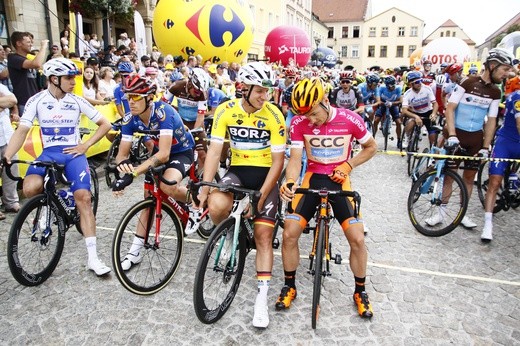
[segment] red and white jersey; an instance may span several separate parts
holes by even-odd
[[[345,109],[339,109],[331,107],[331,117],[326,123],[318,127],[312,125],[304,115],[296,116],[292,119],[290,132],[291,140],[291,147],[298,148],[305,148],[307,154],[308,162],[307,171],[322,174],[331,174],[334,168],[350,158],[351,144],[354,139],[358,140],[362,144],[366,143],[372,136],[366,129],[363,119],[355,112]]]

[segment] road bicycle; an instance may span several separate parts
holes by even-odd
[[[511,162],[506,169],[504,175],[501,185],[498,190],[495,205],[493,209],[493,213],[496,213],[502,210],[506,211],[511,208],[516,209],[520,204],[520,190],[518,180],[518,174],[520,174],[520,162]],[[477,184],[478,196],[484,208],[485,206],[485,196],[487,192],[489,180],[489,165],[494,163],[492,161],[485,161],[480,164],[477,176]],[[517,179],[510,179],[516,176]]]
[[[392,118],[390,112],[390,107],[386,106],[385,107],[386,111],[385,112],[385,117],[382,124],[382,131],[384,138],[384,148],[385,152],[387,150],[389,137],[390,137],[390,140],[394,140],[390,136],[391,129],[392,125]]]
[[[421,155],[411,154],[411,173],[409,174],[412,179],[412,183],[416,181],[418,177],[434,166],[435,161],[432,156],[426,154],[435,154],[439,149],[432,146],[428,148],[424,148]],[[442,132],[442,128],[438,126],[432,126],[432,129],[435,133],[436,138],[434,142],[437,143],[438,136]]]
[[[412,174],[414,166],[417,162],[413,160],[414,156],[411,154],[418,152],[419,148],[419,142],[422,140],[421,135],[421,130],[422,126],[414,125],[407,145],[405,149],[407,153],[407,171],[409,176]],[[402,140],[404,140],[404,136],[406,136],[405,131],[403,131]]]
[[[465,185],[461,177],[454,170],[450,169],[446,158],[436,158],[434,167],[420,175],[413,184],[410,191],[407,204],[408,214],[413,226],[423,235],[436,237],[446,235],[459,225],[466,212],[468,204],[468,193]],[[431,153],[444,156],[453,151],[453,149],[448,150],[432,146]],[[449,186],[445,186],[445,178],[448,177],[454,182]]]
[[[334,217],[332,214],[332,209],[329,203],[330,196],[341,196],[348,197],[354,205],[354,217],[357,218],[360,209],[361,199],[360,195],[355,191],[349,191],[339,190],[331,191],[323,188],[321,189],[297,188],[294,193],[297,194],[305,194],[316,195],[320,197],[320,202],[317,207],[317,211],[314,217],[315,222],[315,226],[310,229],[313,231],[313,242],[309,258],[310,259],[308,273],[313,276],[313,292],[311,322],[312,329],[315,329],[319,318],[321,290],[324,278],[332,275],[330,269],[330,261],[333,260],[335,264],[341,264],[342,258],[340,254],[332,255],[332,245],[330,239],[330,224]],[[288,207],[289,214],[293,211],[290,203]]]
[[[148,159],[150,155],[145,145],[145,141],[149,139],[149,136],[158,136],[158,131],[144,131],[135,132],[134,135],[130,152],[129,159],[134,166],[136,166]],[[115,179],[110,173],[114,171],[116,164],[115,160],[117,156],[122,137],[121,133],[122,123],[122,119],[119,119],[112,123],[114,130],[118,132],[110,146],[107,156],[105,166],[105,180],[109,188]]]
[[[74,197],[62,197],[57,188],[57,182],[69,187],[70,183],[64,175],[64,165],[51,161],[36,161],[12,160],[11,163],[26,164],[45,168],[45,172],[43,188],[43,193],[34,196],[25,202],[16,216],[11,227],[7,244],[7,253],[9,268],[14,278],[21,284],[27,286],[36,286],[41,284],[49,278],[55,269],[60,259],[65,243],[65,233],[73,224],[81,234],[80,215],[75,205],[69,199]],[[92,187],[97,179],[96,171],[91,169],[91,194],[93,211],[96,215],[98,200],[98,192],[97,187]],[[15,177],[11,171],[11,165],[6,164],[5,159],[3,160],[7,175],[13,180],[22,181],[22,177]]]
[[[195,313],[201,322],[207,324],[215,323],[227,312],[238,290],[244,269],[246,256],[252,250],[256,248],[254,238],[254,227],[252,221],[257,213],[257,204],[261,195],[259,191],[244,188],[232,185],[203,182],[193,184],[197,188],[204,185],[216,188],[221,191],[233,193],[233,206],[230,216],[217,225],[205,245],[198,262],[195,278],[193,296]],[[273,231],[273,248],[277,247],[275,240],[278,227],[278,218]],[[245,210],[249,210],[251,215],[248,219],[242,215]]]
[[[152,177],[152,183],[145,182],[144,187],[150,196],[132,206],[125,213],[116,227],[112,244],[112,260],[115,273],[122,285],[131,292],[140,295],[151,295],[163,289],[172,279],[178,267],[182,255],[184,231],[189,218],[189,210],[187,205],[167,195],[161,190],[159,185],[161,181],[168,185],[173,185],[178,182],[166,180],[163,176],[165,165],[154,168],[150,167],[149,172]],[[133,243],[134,236],[138,229],[144,233],[144,244],[140,254],[142,258],[141,262],[125,271],[121,265]],[[215,228],[206,208],[201,215],[201,221],[197,232],[203,239],[207,239]],[[196,180],[195,163],[190,169],[190,179]]]

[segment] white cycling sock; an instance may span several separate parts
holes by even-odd
[[[137,235],[135,235],[131,246],[129,252],[130,253],[135,256],[137,256],[139,253],[144,244],[144,239],[141,237]]]
[[[97,251],[96,238],[95,236],[93,237],[86,237],[85,240],[86,245],[87,249],[88,255],[89,260],[93,260],[98,258],[97,255]]]

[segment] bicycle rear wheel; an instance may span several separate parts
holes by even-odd
[[[21,284],[27,286],[36,286],[41,284],[49,278],[55,269],[60,259],[64,247],[65,239],[65,231],[62,219],[57,216],[56,207],[48,208],[45,194],[40,194],[29,199],[23,206],[16,216],[11,227],[7,245],[7,253],[9,268],[14,278]]]
[[[233,218],[228,218],[218,225],[206,243],[198,263],[195,278],[193,295],[195,312],[199,320],[207,325],[216,322],[227,312],[238,290],[243,272],[247,253],[245,235],[242,231],[238,237],[238,247],[232,250],[232,242],[235,230],[235,224],[236,220]],[[235,260],[231,264],[231,254],[235,253]]]
[[[462,178],[456,173],[446,168],[437,180],[436,178],[437,170],[428,171],[421,175],[413,185],[409,193],[407,206],[409,217],[413,225],[421,234],[434,237],[446,235],[459,225],[466,212],[468,204],[468,194]],[[443,191],[444,183],[446,176],[450,177],[453,181],[451,194],[447,195]]]
[[[386,152],[388,145],[388,140],[390,135],[391,125],[391,119],[389,114],[386,114],[385,117],[383,124],[382,132],[384,137],[384,149]]]
[[[325,220],[320,220],[319,225],[316,230],[316,232],[319,232],[318,237],[316,248],[316,253],[314,259],[314,273],[313,292],[312,309],[311,324],[313,329],[316,329],[316,326],[320,311],[320,304],[321,288],[323,276],[323,263],[325,243]]]
[[[178,218],[174,212],[166,203],[162,203],[162,216],[160,220],[160,230],[156,229],[156,223],[155,210],[156,200],[149,198],[137,203],[128,210],[122,218],[116,228],[112,245],[112,263],[117,278],[126,289],[133,293],[141,295],[151,295],[163,289],[172,279],[179,265],[183,249],[183,230]],[[125,257],[130,250],[138,227],[147,233],[145,244],[140,250],[141,261],[137,264],[132,265],[130,269],[125,271],[122,267],[122,263]],[[155,238],[158,231],[159,233],[158,243]]]

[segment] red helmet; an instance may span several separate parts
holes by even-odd
[[[146,95],[154,94],[157,90],[157,86],[148,78],[141,76],[137,74],[133,74],[128,77],[124,79],[123,83],[122,90],[125,93],[135,94]]]
[[[451,75],[461,71],[463,70],[463,65],[460,63],[453,63],[446,68],[445,72]]]

